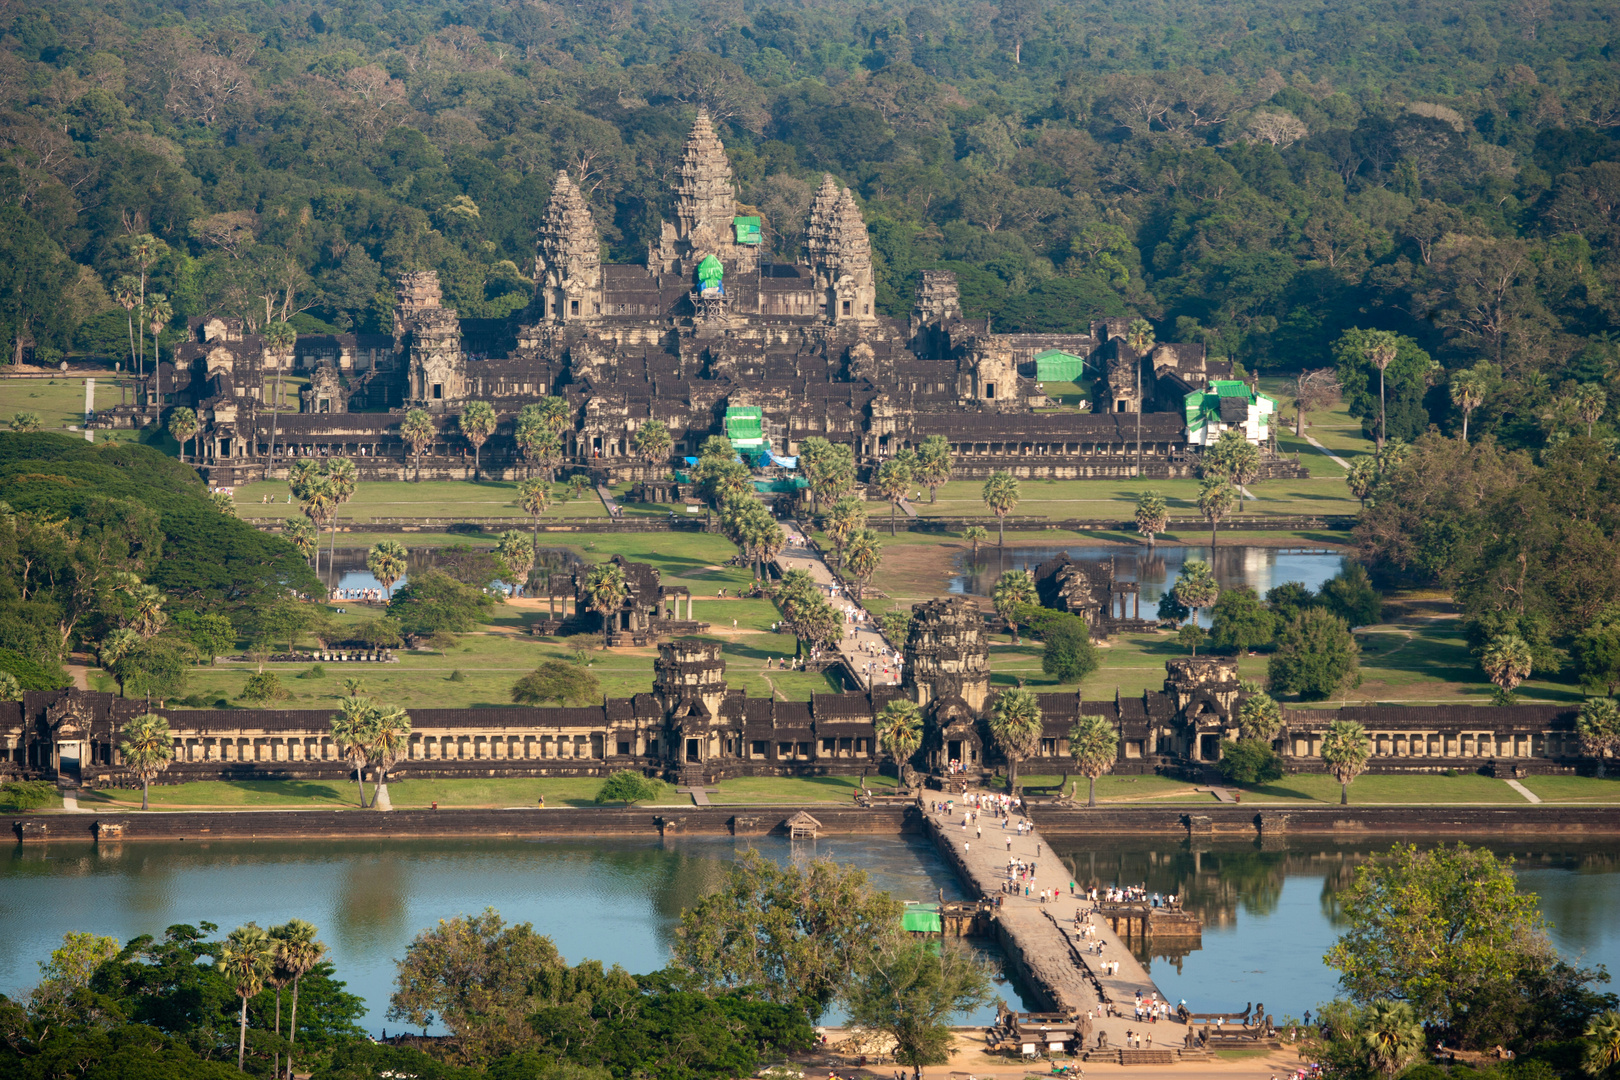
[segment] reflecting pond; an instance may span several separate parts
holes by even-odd
[[[326,551],[322,552],[322,578],[339,590],[383,590],[382,584],[366,566],[368,548],[338,547],[328,566]],[[442,562],[448,557],[442,548],[411,549],[406,574],[392,584],[396,591],[408,582],[410,574]],[[541,548],[536,572],[560,572],[571,568],[580,562],[578,555],[567,549]],[[409,534],[404,534],[400,540],[409,546]]]
[[[1255,843],[1203,844],[1196,848],[1185,842],[1084,843],[1064,840],[1053,845],[1078,883],[1145,885],[1150,892],[1178,893],[1203,922],[1202,940],[1187,947],[1167,942],[1137,950],[1157,984],[1172,1001],[1185,999],[1198,1011],[1241,1011],[1249,1002],[1262,1001],[1275,1016],[1294,1015],[1334,996],[1337,973],[1321,963],[1324,954],[1341,927],[1335,897],[1352,882],[1355,871],[1372,854],[1388,851],[1390,843],[1336,844],[1295,839],[1281,850],[1262,850]],[[1601,964],[1620,973],[1620,855],[1612,844],[1551,844],[1533,847],[1520,845],[1485,845],[1514,859],[1521,886],[1538,894],[1555,945],[1566,959],[1585,966]]]
[[[730,838],[687,838],[667,841],[594,840],[580,843],[495,840],[424,840],[381,842],[244,842],[15,845],[0,866],[0,992],[11,996],[37,982],[37,966],[71,929],[128,939],[178,923],[211,921],[224,931],[252,919],[265,927],[300,916],[319,925],[340,979],[369,1003],[368,1029],[382,1029],[396,960],[416,933],[443,918],[493,907],[509,922],[531,921],[572,963],[591,958],[643,973],[666,965],[680,912],[720,884],[726,861],[742,849]],[[914,901],[964,898],[956,879],[930,846],[901,837],[833,838],[794,845],[777,837],[757,840],[758,850],[779,861],[810,853],[858,866],[899,899]],[[1003,980],[996,988],[1013,1007],[1024,1007],[1015,987]],[[1002,959],[991,945],[974,942],[999,973]],[[993,1004],[962,1022],[991,1022]]]
[[[15,994],[37,980],[37,965],[70,929],[127,939],[180,922],[212,921],[225,930],[252,919],[266,926],[300,916],[319,924],[341,978],[370,1004],[369,1029],[382,1029],[395,962],[415,934],[441,918],[494,906],[508,921],[532,921],[573,963],[588,958],[643,973],[666,963],[679,913],[720,882],[726,861],[743,849],[727,837],[661,841],[528,842],[509,840],[426,840],[383,842],[240,842],[17,845],[0,863],[0,993]],[[1171,1000],[1185,999],[1198,1010],[1239,1010],[1261,1000],[1275,1015],[1297,1014],[1333,996],[1335,976],[1320,960],[1337,933],[1334,898],[1369,854],[1389,844],[1345,845],[1299,840],[1275,852],[1247,842],[1199,846],[1154,839],[1091,843],[1059,841],[1056,851],[1079,883],[1146,885],[1150,891],[1181,893],[1205,923],[1201,941],[1189,948],[1162,944],[1143,950],[1152,975]],[[1539,894],[1556,945],[1570,959],[1620,970],[1620,859],[1612,843],[1499,847],[1516,859],[1522,883]],[[861,867],[901,900],[960,899],[960,886],[930,846],[905,837],[834,837],[797,848]],[[795,857],[795,847],[781,838],[764,838],[757,848],[777,861]],[[1014,1007],[1023,1007],[1016,985],[1004,981],[996,988]],[[994,1009],[985,1009],[963,1022],[989,1021]],[[1001,957],[985,948],[985,956],[999,969]]]
[[[983,547],[976,562],[969,551],[960,555],[948,589],[954,593],[990,595],[999,576],[1006,570],[1021,569],[1033,571],[1038,565],[1064,552],[1077,563],[1112,564],[1116,580],[1139,582],[1143,618],[1153,618],[1161,597],[1173,588],[1187,559],[1209,562],[1222,589],[1247,584],[1262,596],[1270,589],[1285,582],[1300,582],[1315,591],[1345,567],[1345,555],[1330,550],[1253,547],[1248,546],[1129,548],[1074,545],[1054,546]],[[1203,612],[1200,619],[1207,627],[1210,613]]]

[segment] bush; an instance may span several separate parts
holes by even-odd
[[[599,805],[617,802],[627,806],[640,802],[652,801],[662,796],[666,787],[664,783],[631,770],[623,770],[614,773],[606,779],[593,800]]]
[[[138,644],[113,664],[111,671],[118,681],[125,696],[153,699],[162,701],[182,696],[187,678],[187,659],[174,647],[161,639],[151,639]]]
[[[448,681],[459,682],[465,681],[465,678],[460,669],[455,669],[448,675]]]
[[[1381,594],[1373,587],[1364,568],[1358,564],[1349,564],[1337,575],[1324,584],[1318,598],[1318,603],[1341,618],[1351,627],[1371,625],[1380,621],[1383,604]]]
[[[316,664],[294,677],[300,679],[324,679],[326,674],[322,665]]]
[[[72,678],[58,666],[54,668],[37,662],[12,650],[0,649],[0,671],[8,672],[16,678],[22,690],[44,691],[67,688],[72,685]]]
[[[1044,641],[1042,657],[1042,672],[1063,682],[1076,682],[1094,672],[1100,664],[1096,647],[1091,641],[1088,626],[1083,618],[1070,614],[1053,612],[1041,618],[1037,627]]]
[[[1268,667],[1269,682],[1276,691],[1298,694],[1302,700],[1323,700],[1344,688],[1360,684],[1359,649],[1344,620],[1324,608],[1311,608],[1300,612],[1283,631]]]
[[[11,812],[30,810],[52,805],[57,795],[57,790],[54,784],[47,781],[9,781],[0,786],[0,811]]]
[[[1222,744],[1222,755],[1217,767],[1225,779],[1234,784],[1249,785],[1280,779],[1283,774],[1281,761],[1269,743],[1256,739],[1241,739]]]
[[[242,700],[253,701],[268,701],[279,700],[288,696],[288,692],[283,687],[278,676],[271,672],[258,672],[250,676],[239,696]]]
[[[512,689],[511,696],[514,703],[537,706],[551,700],[561,704],[586,704],[600,697],[601,691],[598,679],[582,665],[556,660],[547,660],[539,665],[537,669],[519,679]]]
[[[443,632],[464,633],[487,621],[495,600],[479,587],[466,584],[439,570],[429,570],[412,576],[406,584],[396,591],[387,608],[390,618],[396,620],[403,633],[420,636],[432,635]]]
[[[1276,616],[1263,606],[1257,593],[1249,586],[1239,586],[1222,592],[1212,610],[1212,623],[1209,640],[1211,647],[1240,652],[1271,645],[1280,627]]]

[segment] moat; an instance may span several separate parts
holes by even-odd
[[[677,841],[596,841],[588,843],[481,841],[129,843],[100,848],[80,843],[14,847],[0,863],[0,991],[12,995],[34,983],[39,962],[68,930],[90,930],[125,940],[179,922],[215,921],[224,930],[252,919],[266,926],[298,915],[317,923],[350,990],[368,999],[370,1031],[383,1030],[394,961],[416,933],[441,918],[494,906],[510,921],[532,921],[573,962],[589,958],[643,972],[664,965],[680,911],[718,883],[725,860],[741,849],[730,839],[689,838]],[[1301,839],[1276,852],[1241,843],[1200,846],[1156,838],[1136,841],[1059,842],[1059,853],[1078,881],[1147,885],[1149,890],[1180,892],[1204,923],[1202,941],[1191,950],[1142,949],[1151,976],[1168,997],[1208,1010],[1238,1010],[1261,999],[1275,1015],[1295,1014],[1333,995],[1334,975],[1319,959],[1335,935],[1333,898],[1366,855],[1388,844],[1340,845]],[[1609,844],[1560,843],[1496,847],[1517,860],[1523,885],[1538,894],[1559,951],[1574,963],[1620,968],[1620,859]],[[914,837],[834,837],[798,847],[860,866],[902,900],[958,899],[962,888],[932,848]],[[793,857],[788,840],[766,837],[755,842],[771,858]],[[1013,1007],[1024,1007],[1015,985],[999,981],[997,989]],[[993,1008],[962,1020],[987,1021]],[[1001,956],[987,949],[986,958],[999,968]]]

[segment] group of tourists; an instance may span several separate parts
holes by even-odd
[[[336,601],[375,603],[385,600],[384,590],[379,588],[334,588],[329,589],[329,600]]]

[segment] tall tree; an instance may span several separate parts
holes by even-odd
[[[1582,752],[1597,760],[1597,776],[1604,776],[1606,772],[1606,758],[1620,754],[1620,705],[1611,698],[1589,698],[1582,705],[1577,716],[1576,729]]]
[[[1480,665],[1497,688],[1496,697],[1499,704],[1511,704],[1514,699],[1514,690],[1531,674],[1533,663],[1532,651],[1528,643],[1517,634],[1505,634],[1492,638],[1480,653]]]
[[[125,768],[142,783],[142,811],[149,810],[148,794],[150,782],[167,769],[173,758],[173,737],[167,720],[158,714],[149,713],[133,718],[122,727],[119,749]]]
[[[1468,427],[1471,413],[1483,403],[1489,391],[1489,380],[1482,365],[1477,365],[1473,368],[1454,372],[1450,380],[1450,396],[1453,404],[1463,412],[1463,424],[1460,437],[1463,442],[1468,441]]]
[[[863,599],[865,590],[881,563],[882,546],[878,542],[876,533],[869,529],[861,529],[850,538],[845,555],[845,565],[856,578],[856,601]]]
[[[592,566],[587,576],[585,587],[590,607],[601,616],[603,627],[603,650],[609,647],[614,627],[614,617],[622,608],[629,595],[629,586],[622,567],[614,562],[602,562]]]
[[[1238,489],[1221,476],[1208,476],[1201,482],[1197,502],[1200,512],[1211,524],[1211,545],[1213,549],[1217,543],[1219,522],[1234,513],[1240,503]]]
[[[1042,715],[1037,698],[1033,691],[1020,687],[1001,691],[992,707],[989,726],[993,738],[1009,764],[1008,790],[1016,790],[1017,765],[1021,760],[1038,752],[1043,728]]]
[[[168,427],[169,434],[180,444],[180,461],[185,462],[186,444],[200,431],[196,413],[188,407],[180,406],[171,411]]]
[[[996,611],[1008,624],[1012,631],[1015,645],[1021,643],[1018,630],[1023,610],[1039,604],[1039,595],[1033,575],[1028,570],[1007,570],[1000,575],[993,590],[992,599]]]
[[[673,440],[668,427],[663,421],[653,418],[644,422],[637,428],[634,438],[635,451],[650,464],[654,465],[668,461],[673,449]]]
[[[363,810],[367,805],[364,784],[364,769],[369,757],[373,729],[378,711],[376,703],[368,697],[354,696],[340,700],[339,711],[332,716],[330,728],[332,739],[340,754],[354,768],[359,794],[359,805]]]
[[[408,570],[409,551],[398,540],[384,539],[372,546],[367,553],[366,564],[368,570],[384,587],[387,600],[392,600],[392,587],[394,583],[404,577]]]
[[[923,1066],[948,1063],[954,1038],[951,1023],[955,1017],[984,1004],[992,996],[988,970],[967,947],[948,939],[939,943],[917,939],[889,942],[885,948],[872,950],[857,967],[842,995],[850,1022],[866,1030],[881,1032],[895,1040],[894,1058],[897,1064],[912,1067],[914,1080],[921,1080]]]
[[[1166,501],[1158,491],[1148,490],[1141,493],[1138,497],[1134,515],[1137,531],[1148,538],[1150,548],[1155,546],[1157,535],[1166,531],[1169,523],[1169,513]]]
[[[497,419],[494,409],[488,402],[478,401],[470,401],[464,406],[458,421],[462,435],[475,450],[475,479],[481,479],[481,447],[494,432],[497,424]]]
[[[302,919],[294,918],[287,923],[270,931],[276,942],[276,962],[287,970],[292,976],[293,993],[288,1035],[289,1044],[286,1075],[289,1079],[293,1074],[293,1054],[296,1043],[298,1009],[301,983],[325,957],[328,948],[317,939],[318,930],[314,925]]]
[[[527,585],[535,559],[535,547],[531,537],[524,536],[520,530],[507,530],[500,535],[497,544],[497,553],[503,567],[503,579],[512,586],[515,594],[522,594]]]
[[[1209,565],[1199,560],[1185,560],[1171,593],[1180,606],[1189,610],[1195,623],[1200,611],[1214,607],[1220,595],[1219,585]]]
[[[1020,495],[1019,482],[1009,473],[1002,471],[992,474],[983,487],[982,496],[984,503],[996,516],[998,523],[998,546],[1004,546],[1004,525],[1006,517],[1017,507]]]
[[[278,451],[279,429],[279,419],[283,404],[282,385],[283,373],[291,364],[296,344],[297,334],[295,329],[286,321],[277,321],[267,324],[263,333],[265,352],[273,361],[276,371],[276,377],[272,409],[272,434],[270,446],[270,469],[274,469]]]
[[[904,698],[897,698],[888,702],[876,717],[874,725],[877,744],[894,759],[897,771],[901,771],[920,747],[923,733],[923,724],[920,710],[914,702]]]
[[[1354,721],[1336,720],[1331,722],[1323,737],[1321,755],[1324,765],[1341,785],[1341,805],[1348,805],[1348,787],[1366,768],[1372,750],[1371,741],[1362,725]]]
[[[896,515],[898,507],[905,499],[913,479],[912,474],[911,461],[909,457],[896,456],[885,462],[879,467],[875,484],[879,493],[891,506],[891,536],[896,535]]]
[[[543,480],[524,480],[518,487],[518,500],[520,508],[531,517],[533,529],[532,538],[533,560],[538,561],[539,554],[538,539],[538,531],[541,517],[549,505],[551,490],[551,482]]]
[[[248,1001],[259,994],[272,967],[274,957],[273,946],[266,931],[251,922],[232,931],[220,948],[216,967],[227,979],[240,999],[238,1062],[239,1071],[245,1071],[245,1040]]]
[[[411,447],[415,470],[414,481],[420,483],[421,456],[424,449],[432,444],[437,436],[437,430],[429,413],[419,408],[413,408],[407,412],[401,424],[401,436]]]
[[[1088,807],[1095,807],[1095,784],[1097,779],[1111,770],[1117,758],[1118,750],[1118,730],[1101,715],[1081,715],[1069,733],[1069,749],[1081,774],[1087,777],[1089,782]]]
[[[915,476],[918,481],[928,488],[930,505],[937,503],[937,489],[950,480],[954,465],[950,444],[944,436],[936,434],[927,436],[917,450]]]

